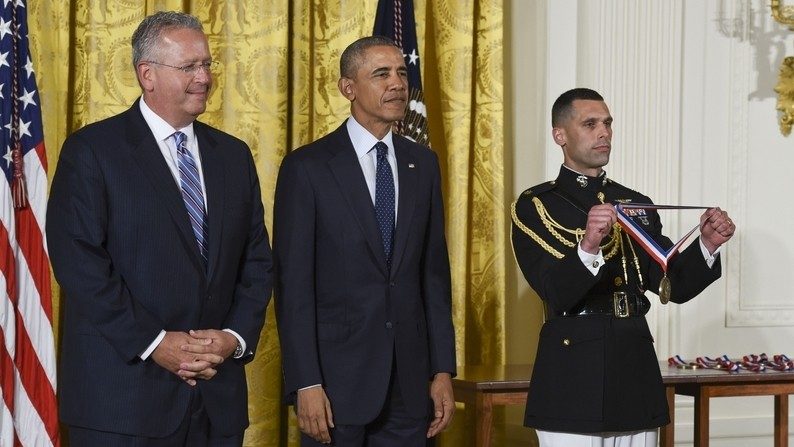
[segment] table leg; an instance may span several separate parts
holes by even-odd
[[[788,447],[788,394],[775,395],[774,405],[775,409],[774,426],[774,447]]]
[[[694,393],[694,412],[694,447],[708,447],[709,443],[709,400],[708,387],[700,387],[698,392]]]
[[[476,425],[476,447],[491,447],[492,417],[493,403],[491,393],[477,393],[476,402],[476,415],[477,419],[475,423]]]
[[[669,415],[670,423],[667,425],[660,428],[660,447],[674,447],[675,409],[675,388],[672,384],[665,387],[666,392],[666,396],[669,409]]]

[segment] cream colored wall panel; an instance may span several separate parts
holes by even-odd
[[[706,65],[708,80],[724,77],[722,98],[717,91],[709,99],[704,120],[703,132],[726,132],[729,139],[723,147],[705,147],[709,160],[720,161],[714,168],[725,170],[725,204],[740,225],[739,233],[726,248],[724,266],[726,290],[726,307],[725,322],[728,327],[794,326],[794,300],[780,289],[780,279],[791,277],[794,272],[794,239],[787,234],[788,224],[794,217],[794,203],[790,199],[794,184],[790,171],[794,158],[790,140],[780,135],[776,121],[774,86],[776,82],[777,68],[785,55],[794,53],[791,43],[792,32],[776,24],[770,16],[766,0],[719,0],[710,4],[708,20],[704,24],[710,31],[706,49],[718,65]],[[724,122],[708,122],[709,111],[725,107]]]
[[[548,45],[546,65],[547,75],[543,86],[546,93],[545,98],[545,139],[546,155],[544,159],[546,180],[555,179],[563,159],[561,148],[555,144],[551,136],[551,107],[558,96],[564,92],[577,86],[577,68],[579,51],[577,45],[577,27],[579,2],[575,0],[550,0],[547,7],[548,33]]]

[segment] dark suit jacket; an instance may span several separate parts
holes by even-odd
[[[200,149],[208,202],[209,250],[208,268],[203,267],[181,193],[136,103],[124,113],[82,128],[65,140],[52,185],[47,218],[48,247],[54,273],[65,294],[62,345],[59,375],[60,413],[63,423],[92,429],[151,437],[164,436],[174,431],[185,415],[192,387],[150,359],[143,361],[138,356],[151,344],[161,330],[184,331],[191,329],[233,329],[247,342],[249,360],[257,346],[271,289],[272,259],[264,222],[259,183],[249,148],[242,141],[199,122],[193,123]],[[239,434],[248,424],[246,383],[242,361],[226,359],[213,379],[198,383],[213,428],[221,434]]]
[[[451,314],[450,280],[438,162],[433,152],[400,136],[394,136],[399,182],[398,207],[391,272],[387,268],[371,196],[344,123],[334,132],[287,155],[280,168],[274,207],[274,256],[277,275],[275,295],[287,396],[293,396],[299,388],[322,383],[330,400],[336,424],[366,424],[377,416],[386,397],[394,359],[401,389],[408,411],[417,416],[427,415],[429,393],[428,382],[436,372],[455,372],[455,345]]]
[[[599,203],[598,195],[602,193],[605,203],[619,202],[650,203],[650,198],[606,178],[589,178],[586,187],[580,186],[573,171],[561,167],[558,178],[525,191],[515,203],[512,238],[516,259],[527,281],[543,300],[547,311],[547,320],[541,330],[525,415],[525,425],[538,429],[567,432],[611,432],[650,429],[664,425],[669,421],[667,403],[651,334],[643,314],[620,319],[612,315],[563,316],[564,312],[577,313],[577,309],[618,292],[627,293],[650,305],[643,295],[645,290],[657,291],[662,277],[662,269],[633,241],[633,251],[623,234],[625,262],[619,251],[610,256],[611,249],[603,250],[606,261],[595,276],[585,267],[578,255],[576,246],[565,246],[551,231],[541,217],[538,203],[560,227],[585,229],[588,209]],[[672,302],[683,303],[693,298],[721,275],[719,257],[711,269],[706,265],[697,240],[672,260],[668,272],[672,285]],[[662,234],[662,226],[658,213],[650,211],[632,218],[661,246],[668,249],[674,244]],[[573,236],[558,228],[556,232],[573,241]],[[554,250],[563,256],[560,260],[549,250]]]

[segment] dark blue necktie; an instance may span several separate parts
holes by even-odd
[[[180,131],[173,134],[177,149],[177,158],[181,190],[183,199],[190,218],[191,226],[199,248],[201,256],[206,268],[208,256],[207,240],[208,232],[204,198],[201,186],[200,178],[195,160],[187,148],[186,141],[186,135]]]
[[[377,152],[376,184],[375,199],[375,211],[382,238],[384,252],[389,268],[391,264],[391,256],[395,217],[395,191],[393,174],[387,156],[388,152],[388,148],[386,144],[380,141],[375,144],[374,148]]]

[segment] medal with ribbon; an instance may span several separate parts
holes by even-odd
[[[671,284],[667,275],[668,263],[690,236],[699,228],[700,224],[696,225],[684,235],[681,239],[668,249],[663,248],[633,219],[629,215],[631,210],[663,210],[708,209],[712,207],[665,205],[634,203],[616,203],[615,207],[619,224],[630,237],[636,241],[651,258],[661,266],[663,273],[659,286],[659,297],[662,304],[669,302],[671,295]]]

